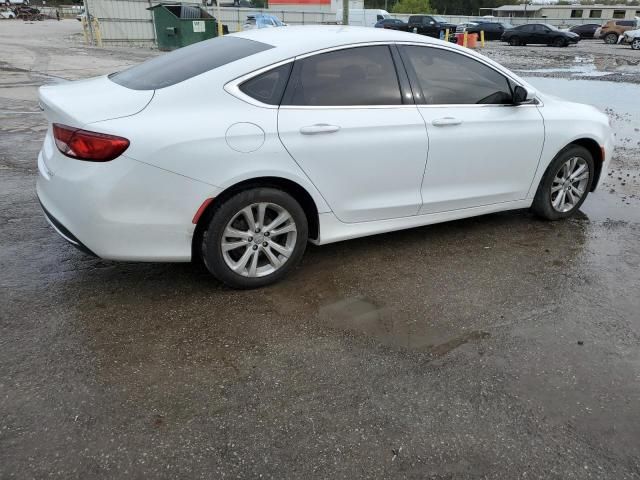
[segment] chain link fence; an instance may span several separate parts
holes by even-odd
[[[87,40],[93,44],[155,47],[155,31],[151,13],[148,9],[159,2],[151,0],[85,0],[86,9],[94,21],[88,22],[84,21]],[[243,8],[221,7],[220,14],[222,23],[228,26],[229,32],[241,31],[248,16],[263,13],[274,15],[288,25],[331,24],[336,22],[336,13],[324,11]],[[570,18],[493,17],[489,19],[476,16],[452,16],[440,15],[455,24],[483,20],[508,22],[514,25],[529,23],[549,23],[562,28],[568,28],[572,26],[587,23],[604,23],[607,19]],[[203,8],[214,17],[218,17],[218,9],[214,7]],[[411,15],[407,14],[392,14],[392,17],[407,21]],[[64,16],[76,16],[79,12],[74,9],[64,11]],[[52,17],[56,17],[54,11]]]

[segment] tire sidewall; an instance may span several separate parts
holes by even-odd
[[[556,220],[570,217],[578,211],[586,199],[594,181],[595,163],[591,154],[586,148],[578,145],[571,145],[558,153],[547,169],[538,188],[533,204],[533,211],[544,218],[551,220]],[[560,212],[554,209],[551,202],[551,189],[553,181],[560,167],[570,158],[578,156],[584,159],[588,165],[589,171],[589,181],[587,182],[586,191],[578,203],[570,210],[566,212]]]
[[[298,202],[286,192],[275,188],[260,187],[238,193],[227,200],[215,210],[207,228],[203,235],[202,249],[202,257],[207,268],[218,280],[233,288],[248,289],[261,287],[277,282],[295,268],[304,254],[308,238],[308,222],[304,211]],[[234,272],[227,266],[220,247],[224,231],[229,221],[243,208],[251,204],[260,202],[268,202],[276,204],[286,209],[291,215],[295,221],[297,232],[296,244],[292,255],[283,266],[270,275],[255,278],[245,277]]]

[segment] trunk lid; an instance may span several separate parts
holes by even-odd
[[[73,81],[52,85],[42,86],[39,90],[39,103],[49,123],[61,123],[79,128],[91,123],[133,115],[143,110],[153,98],[154,90],[133,90],[112,82],[106,75],[86,80]]]

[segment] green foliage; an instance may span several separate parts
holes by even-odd
[[[392,12],[397,13],[408,13],[412,14],[427,13],[434,13],[431,7],[429,0],[400,0],[392,7]]]

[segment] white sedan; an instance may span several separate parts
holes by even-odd
[[[542,94],[507,69],[471,50],[424,36],[384,29],[330,26],[307,26],[249,31],[201,42],[111,75],[40,88],[40,104],[50,124],[38,160],[37,193],[48,221],[65,239],[86,252],[110,260],[183,262],[201,258],[214,276],[232,287],[243,288],[260,287],[282,278],[299,263],[308,241],[320,245],[347,239],[513,209],[529,208],[550,221],[572,216],[605,176],[614,145],[608,118],[593,107],[564,101]]]

